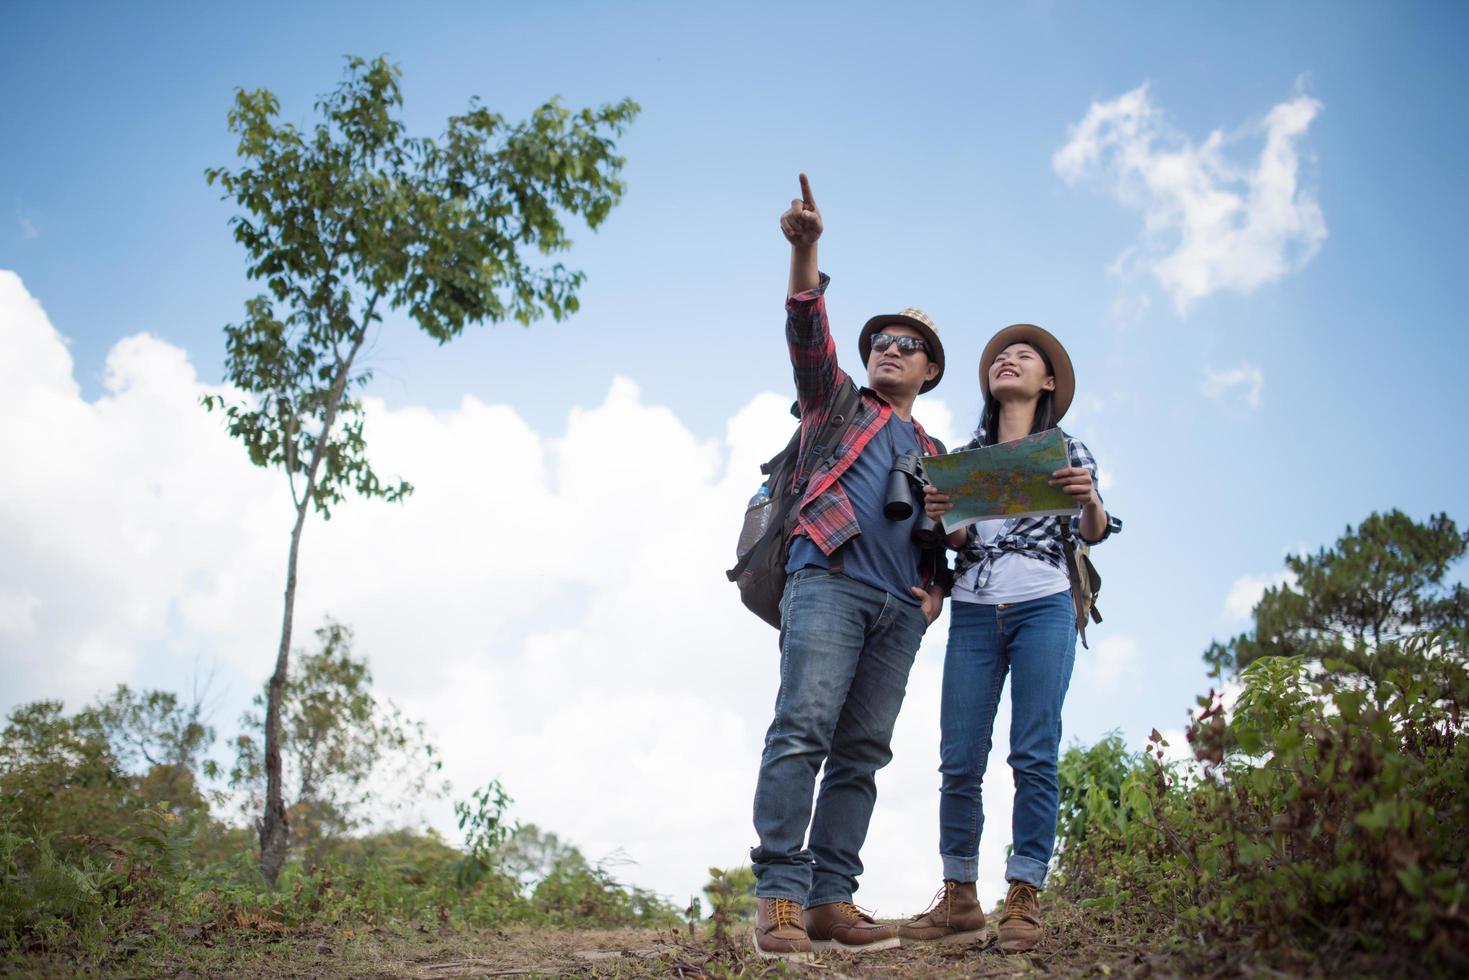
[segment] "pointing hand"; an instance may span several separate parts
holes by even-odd
[[[821,214],[814,201],[808,179],[803,172],[799,177],[802,194],[801,198],[792,200],[790,208],[781,215],[780,220],[781,229],[787,240],[794,246],[810,246],[816,243],[823,231],[823,223]]]

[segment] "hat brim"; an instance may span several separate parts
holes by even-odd
[[[1053,421],[1059,422],[1071,405],[1075,391],[1075,373],[1070,357],[1063,345],[1049,332],[1035,324],[1013,324],[1002,329],[986,344],[979,362],[979,384],[985,397],[989,396],[988,369],[1000,352],[1010,345],[1019,342],[1027,343],[1044,353],[1050,361],[1056,386],[1053,395]]]
[[[920,320],[901,314],[885,314],[872,317],[863,327],[859,335],[859,351],[864,365],[868,363],[871,347],[871,337],[885,325],[898,324],[910,327],[917,331],[934,354],[930,354],[930,360],[938,365],[938,373],[920,387],[919,394],[924,393],[937,386],[943,375],[945,366],[945,359],[943,346],[936,332]]]

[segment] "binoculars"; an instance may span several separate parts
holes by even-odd
[[[920,516],[912,532],[912,540],[922,547],[932,547],[941,541],[943,536],[938,524],[923,511],[923,486],[928,482],[921,458],[918,454],[907,452],[899,455],[894,461],[889,473],[888,484],[883,510],[884,516],[893,521],[905,521],[912,517],[916,509]]]

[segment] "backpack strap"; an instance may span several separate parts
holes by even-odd
[[[1079,542],[1072,536],[1072,516],[1062,516],[1057,518],[1059,522],[1068,577],[1071,585],[1076,618],[1076,627],[1084,649],[1088,648],[1086,629],[1089,620],[1096,623],[1102,623],[1102,616],[1096,605],[1096,597],[1100,590],[1100,577],[1089,557],[1089,546],[1083,539]]]
[[[850,380],[837,394],[825,425],[813,445],[808,448],[805,461],[823,469],[829,469],[835,465],[837,452],[847,431],[850,427],[861,404],[860,392]]]
[[[798,469],[804,471],[804,475],[794,486],[797,511],[812,476],[819,471],[829,470],[836,464],[838,451],[847,431],[851,426],[861,405],[861,395],[856,386],[849,381],[837,394],[826,421],[819,432],[813,434],[814,438],[811,444],[805,447]]]
[[[838,453],[846,433],[851,426],[862,403],[860,390],[849,380],[837,393],[825,424],[811,445],[807,449],[802,461],[804,474],[793,489],[794,502],[788,518],[787,537],[794,532],[807,486],[812,476],[819,472],[827,471],[836,465]],[[843,570],[845,543],[828,556],[830,574],[839,574]]]

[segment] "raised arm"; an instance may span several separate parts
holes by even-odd
[[[851,383],[838,364],[835,345],[831,336],[825,308],[824,293],[828,280],[818,271],[816,243],[823,230],[822,219],[812,196],[809,181],[803,173],[800,178],[802,194],[780,218],[781,230],[793,248],[786,306],[786,334],[802,416],[814,407],[826,401],[839,385]]]
[[[815,203],[807,176],[803,172],[799,176],[802,198],[792,200],[790,208],[780,216],[780,225],[783,233],[791,245],[791,258],[788,297],[817,287],[819,281],[817,243],[824,229],[821,214]]]

